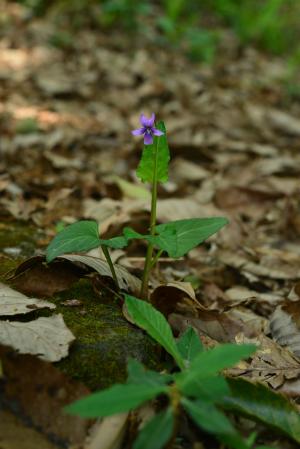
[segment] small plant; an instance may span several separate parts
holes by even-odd
[[[131,239],[145,239],[148,245],[146,255],[142,279],[142,285],[140,295],[143,299],[148,299],[148,287],[150,273],[164,251],[172,258],[178,258],[183,256],[210,236],[227,224],[227,219],[222,217],[206,218],[197,218],[173,221],[157,225],[156,220],[157,196],[158,182],[165,183],[168,179],[168,168],[170,157],[165,126],[163,122],[159,122],[155,127],[155,114],[149,120],[142,114],[140,119],[142,127],[132,132],[133,135],[144,135],[144,147],[139,165],[137,169],[137,175],[141,181],[151,185],[151,211],[149,233],[141,234],[129,227],[123,228],[123,235],[114,237],[110,239],[102,239],[99,235],[97,222],[88,220],[79,221],[68,226],[55,237],[48,247],[46,255],[47,261],[51,262],[54,258],[65,253],[87,251],[100,246],[108,263],[115,283],[118,289],[118,281],[108,248],[125,248]]]
[[[182,414],[186,413],[201,429],[212,434],[228,447],[239,449],[250,449],[254,445],[255,433],[245,440],[234,427],[219,407],[231,393],[230,388],[225,379],[219,373],[222,369],[231,367],[244,358],[248,358],[257,348],[253,345],[241,345],[229,344],[219,345],[209,350],[204,350],[197,334],[191,327],[176,341],[173,336],[170,326],[163,315],[147,303],[126,294],[126,305],[131,318],[153,338],[173,357],[179,370],[174,373],[160,373],[146,369],[142,364],[135,360],[129,360],[128,365],[128,375],[126,384],[116,384],[109,388],[90,395],[66,407],[68,413],[90,418],[103,417],[134,410],[146,402],[163,396],[167,399],[167,403],[164,407],[160,405],[154,417],[143,427],[133,445],[133,449],[158,449],[172,446],[177,434]]]

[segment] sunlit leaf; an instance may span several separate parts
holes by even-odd
[[[56,257],[65,253],[87,251],[100,246],[100,242],[97,222],[90,220],[85,220],[76,222],[68,226],[56,235],[47,248],[46,255],[47,262],[51,262]]]

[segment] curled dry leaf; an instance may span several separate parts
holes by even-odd
[[[0,282],[0,316],[4,316],[22,314],[28,313],[34,310],[44,308],[54,309],[56,307],[53,303],[46,301],[34,298],[30,298],[19,292]]]
[[[300,304],[298,300],[297,302],[288,302],[276,308],[271,317],[270,322],[270,327],[273,338],[282,346],[286,346],[292,352],[297,356],[300,357]]]
[[[101,275],[111,277],[111,274],[109,266],[107,262],[99,258],[96,258],[91,256],[75,254],[69,254],[58,257],[61,259],[66,259],[72,262],[78,262],[88,266],[96,271]],[[121,289],[128,291],[129,290],[135,293],[139,292],[141,284],[141,280],[136,277],[130,273],[123,267],[117,264],[114,264],[115,269],[119,284]]]
[[[180,305],[184,307],[184,303],[188,302],[188,306],[191,313],[200,306],[195,296],[195,292],[190,282],[172,281],[165,285],[161,285],[154,289],[151,295],[150,300],[151,303],[166,316],[175,311]]]
[[[75,338],[71,331],[65,325],[62,315],[58,314],[50,317],[42,317],[30,322],[16,322],[0,321],[0,343],[5,346],[9,346],[13,348],[21,354],[29,354],[36,355],[43,360],[53,362],[57,362],[68,355],[69,347]]]

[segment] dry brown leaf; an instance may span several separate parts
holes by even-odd
[[[36,430],[26,426],[17,418],[11,413],[6,411],[5,411],[0,411],[0,425],[1,445],[1,449],[57,449],[57,446],[53,444],[44,436]]]
[[[5,377],[5,382],[2,386],[1,397],[12,410],[22,410],[22,416],[43,434],[53,441],[61,441],[66,446],[79,445],[84,442],[91,421],[64,413],[64,406],[90,393],[89,389],[81,383],[69,377],[51,363],[43,361],[34,356],[18,354],[10,348],[0,346],[0,359],[2,360]],[[5,434],[1,432],[3,423],[0,418],[0,433],[1,437]],[[16,449],[24,448],[19,439],[19,444]],[[42,444],[36,449],[46,449]],[[33,449],[29,444],[28,449]]]
[[[187,307],[191,314],[195,310],[200,306],[196,299],[194,290],[192,286],[189,282],[172,281],[165,285],[161,285],[155,288],[151,294],[150,301],[154,306],[156,308],[167,317],[171,313],[175,311],[179,307],[180,309],[180,302],[182,307]]]
[[[294,263],[290,263],[280,260],[274,251],[274,256],[270,255],[261,256],[259,263],[251,260],[250,256],[243,255],[242,253],[232,252],[225,250],[218,251],[218,259],[225,264],[238,269],[243,273],[249,273],[258,276],[274,279],[280,279],[284,280],[293,279],[300,279],[300,267]]]
[[[48,361],[55,362],[60,360],[68,355],[69,347],[75,338],[71,331],[65,325],[62,315],[58,314],[50,317],[42,317],[30,322],[16,322],[0,321],[0,344],[14,348],[18,352],[22,354],[29,354],[36,355],[43,360]]]
[[[273,313],[270,319],[270,327],[273,338],[282,346],[288,347],[289,350],[299,357],[300,355],[300,331],[299,327],[300,323],[300,302],[298,301],[296,302],[287,302],[281,306],[277,307]]]
[[[103,276],[107,276],[111,277],[110,269],[108,263],[104,260],[90,256],[85,255],[73,254],[68,255],[59,256],[59,258],[68,260],[72,262],[78,262],[82,264],[86,265],[93,269]],[[141,283],[140,279],[130,273],[123,267],[117,264],[114,264],[115,269],[118,281],[121,289],[133,291],[131,292],[136,293],[140,291]]]
[[[257,352],[253,355],[250,363],[242,362],[244,367],[237,370],[233,368],[228,371],[232,374],[240,374],[244,373],[245,376],[249,377],[254,381],[258,381],[266,383],[276,389],[283,385],[286,380],[297,379],[300,375],[300,361],[295,357],[286,349],[281,347],[274,341],[262,334],[256,338],[248,338],[243,334],[241,334],[236,337],[236,343],[252,343],[258,346]]]
[[[45,264],[45,256],[35,256],[26,260],[19,265],[16,270],[14,276],[10,279],[15,287],[19,290],[27,294],[45,297],[52,297],[55,293],[66,290],[84,274],[84,270],[81,269],[66,261],[60,260],[56,260],[49,265]]]
[[[227,296],[230,300],[231,304],[237,305],[246,302],[248,303],[251,302],[267,303],[273,306],[275,306],[284,300],[284,296],[274,293],[270,292],[266,293],[259,292],[250,289],[244,286],[239,286],[237,285],[226,290],[225,292]]]
[[[23,314],[28,313],[34,310],[44,308],[54,309],[56,307],[53,303],[46,301],[34,298],[30,298],[2,283],[0,283],[0,316],[11,315]]]
[[[204,310],[198,312],[198,318],[190,317],[179,314],[173,313],[169,315],[168,320],[172,328],[176,334],[184,332],[188,327],[192,327],[198,333],[199,337],[203,336],[207,336],[216,341],[221,342],[230,342],[234,341],[235,336],[244,330],[243,322],[238,319],[233,319],[224,313],[220,313],[213,311],[202,311]]]

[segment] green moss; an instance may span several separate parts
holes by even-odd
[[[0,251],[12,256],[21,257],[28,257],[34,254],[38,241],[41,237],[41,232],[32,226],[21,222],[14,222],[10,223],[0,223]]]
[[[57,366],[72,377],[83,382],[92,389],[104,388],[116,382],[125,381],[127,361],[129,357],[137,359],[149,367],[154,368],[159,365],[159,354],[157,345],[139,329],[127,322],[123,317],[120,304],[115,302],[113,298],[110,304],[106,303],[109,298],[105,298],[104,303],[93,291],[88,281],[82,279],[72,288],[56,297],[54,301],[57,306],[57,312],[61,312],[67,325],[76,336],[76,340],[71,349],[69,357],[57,363]],[[83,306],[77,307],[65,306],[61,303],[69,299],[79,299]]]
[[[18,264],[18,261],[15,259],[13,259],[5,255],[0,253],[0,280],[1,282],[5,282],[6,278],[6,275],[14,271]]]

